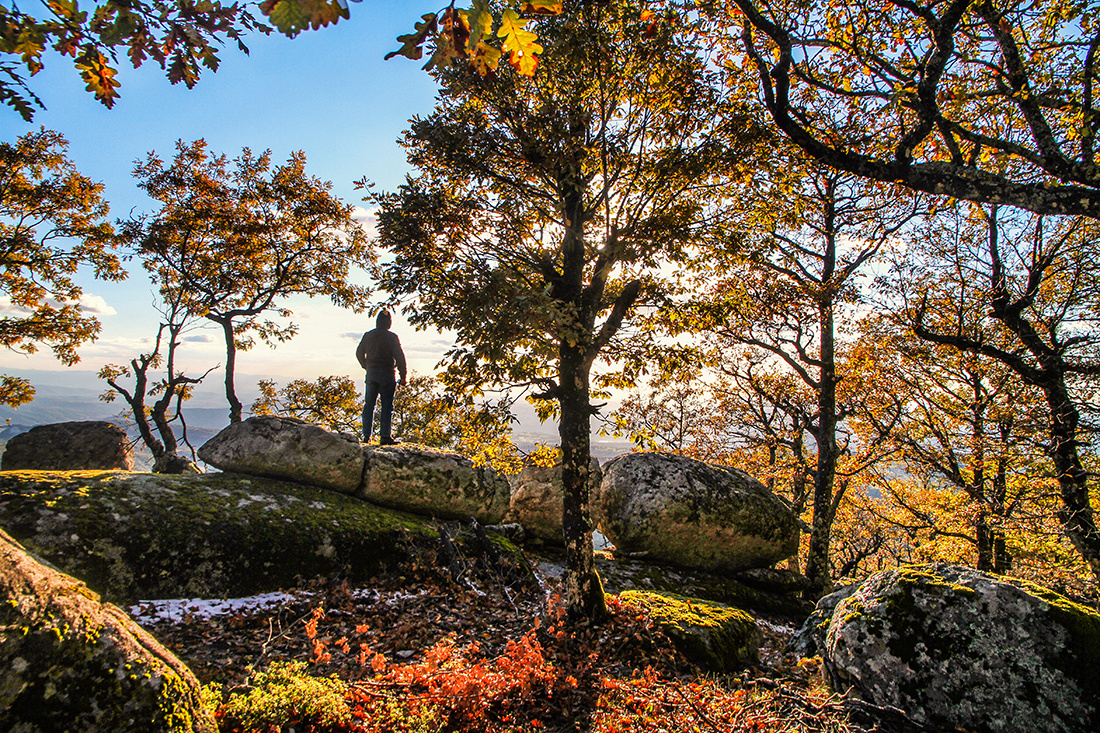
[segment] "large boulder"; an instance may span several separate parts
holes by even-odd
[[[474,517],[483,524],[498,524],[509,506],[509,483],[490,466],[479,466],[460,454],[409,444],[377,448],[367,447],[367,466],[364,483],[357,496],[379,505],[445,519]]]
[[[1,470],[134,470],[134,454],[133,447],[123,429],[107,421],[82,421],[41,425],[13,437],[7,442],[0,464]]]
[[[763,636],[755,619],[744,611],[721,604],[675,594],[661,594],[647,591],[629,590],[619,594],[620,599],[643,610],[655,626],[664,632],[685,657],[704,668],[716,672],[733,672],[757,661]]]
[[[82,580],[107,599],[121,604],[139,599],[193,597],[235,597],[290,587],[303,580],[344,576],[353,581],[367,579],[383,567],[404,561],[420,552],[437,548],[438,532],[424,519],[376,507],[353,497],[277,480],[228,474],[172,475],[114,472],[0,472],[0,525],[37,555]]]
[[[505,521],[521,524],[528,535],[549,544],[564,545],[563,528],[563,503],[562,466],[560,462],[552,466],[529,464],[517,474],[509,477],[511,492],[510,502]],[[593,491],[597,490],[602,479],[602,473],[598,459],[592,458],[589,471],[589,486]]]
[[[1019,731],[1084,733],[1100,729],[1100,614],[1053,592],[1022,581],[995,578],[968,568],[946,565],[901,568],[872,576],[836,604],[824,633],[824,664],[837,689],[852,688],[868,703],[902,709],[916,722],[948,730],[962,729],[984,733]]]
[[[354,436],[329,432],[317,426],[293,418],[266,416],[257,416],[228,426],[200,447],[198,454],[203,461],[223,471],[280,479],[328,489],[347,494],[355,494],[362,485],[366,458],[362,447]]]
[[[794,512],[787,503],[743,471],[708,464],[677,455],[658,453],[632,453],[615,458],[604,466],[603,481],[592,505],[598,526],[619,552],[640,554],[646,558],[685,567],[725,573],[769,566],[797,552],[800,531]]]
[[[68,731],[114,733],[193,732],[213,733],[218,729],[212,713],[202,705],[200,684],[183,663],[113,605],[103,603],[79,581],[37,563],[9,536],[0,530],[0,730],[24,733],[53,733]]]

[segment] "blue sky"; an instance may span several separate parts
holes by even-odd
[[[362,203],[352,181],[365,176],[384,190],[396,187],[409,169],[397,140],[411,115],[430,113],[436,88],[421,64],[400,57],[384,62],[384,55],[397,47],[396,36],[410,31],[420,14],[437,9],[432,3],[369,0],[351,5],[351,19],[290,39],[277,35],[248,38],[250,57],[229,46],[221,52],[222,65],[216,73],[206,73],[193,90],[171,85],[157,65],[121,71],[121,98],[110,111],[88,94],[68,58],[46,58],[46,69],[31,80],[31,87],[47,106],[30,125],[8,108],[0,109],[0,140],[9,141],[41,125],[62,132],[70,142],[69,156],[81,172],[105,185],[113,219],[151,210],[152,205],[131,179],[134,161],[153,150],[169,160],[177,140],[206,139],[213,150],[234,157],[246,145],[256,151],[271,149],[277,163],[299,148],[306,153],[309,173],[333,182],[336,193],[349,203]],[[373,325],[366,317],[331,307],[325,300],[300,298],[289,302],[301,331],[295,339],[273,350],[261,345],[238,357],[238,373],[286,378],[361,373],[353,357],[358,335]],[[152,289],[137,263],[129,263],[130,279],[118,285],[83,278],[88,305],[98,313],[104,328],[97,342],[81,347],[79,370],[96,370],[105,363],[124,363],[148,347],[156,328]],[[414,333],[398,318],[395,322],[413,369],[429,373],[449,342],[438,333]],[[190,374],[224,362],[217,331],[193,333],[182,358]],[[21,370],[64,370],[46,351],[32,357],[0,350],[0,373],[19,374]]]

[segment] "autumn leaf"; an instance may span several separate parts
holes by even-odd
[[[469,10],[468,18],[469,22],[469,37],[467,41],[467,54],[473,61],[479,49],[479,44],[492,35],[493,17],[487,0],[475,0]]]
[[[520,75],[533,76],[538,63],[537,54],[543,52],[543,47],[536,42],[537,35],[523,28],[527,22],[516,14],[514,10],[509,9],[504,12],[497,36],[504,39],[502,52],[509,54],[509,63]]]
[[[115,78],[117,71],[109,66],[101,53],[93,49],[86,52],[76,60],[75,64],[86,84],[86,89],[94,94],[96,98],[109,108],[113,106],[114,102],[119,96],[117,90],[120,84]]]
[[[423,45],[428,35],[435,30],[437,23],[437,13],[429,13],[422,15],[422,21],[415,24],[415,32],[398,36],[397,40],[403,44],[398,50],[389,53],[383,58],[387,60],[398,55],[414,60],[418,60],[422,57]]]
[[[481,76],[485,76],[498,67],[501,52],[497,49],[481,41],[470,56],[470,62],[474,68]]]
[[[330,2],[326,0],[267,0],[260,5],[261,10],[284,35],[293,38],[301,31],[310,28],[316,29],[335,23],[341,18],[349,18],[349,13],[346,6],[337,0]]]

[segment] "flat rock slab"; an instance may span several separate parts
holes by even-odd
[[[425,519],[373,506],[343,494],[270,479],[229,474],[171,475],[120,472],[1,472],[0,477],[0,524],[35,554],[80,579],[108,599],[119,603],[145,599],[191,597],[236,597],[296,586],[300,580],[343,576],[352,581],[365,580],[387,564],[402,562],[425,548],[435,549],[438,533]]]
[[[24,733],[57,733],[64,730],[94,733],[215,733],[217,725],[211,712],[202,705],[200,684],[184,664],[114,605],[104,603],[81,582],[40,564],[6,533],[0,531],[0,730]]]

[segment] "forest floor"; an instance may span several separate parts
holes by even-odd
[[[463,573],[425,556],[424,561],[386,572],[357,587],[337,581],[270,595],[251,604],[210,602],[150,603],[131,609],[141,624],[189,665],[201,682],[220,684],[222,731],[418,731],[484,731],[488,733],[530,731],[584,731],[627,733],[634,731],[865,731],[875,726],[853,714],[849,702],[826,691],[817,660],[801,660],[783,650],[795,630],[789,620],[758,618],[764,638],[757,664],[732,674],[711,674],[690,664],[640,611],[609,595],[610,618],[598,624],[567,624],[558,582],[553,576],[488,573],[474,561]],[[264,671],[297,661],[297,672],[310,678],[335,677],[345,698],[338,714],[304,711],[306,703],[289,703],[289,707],[257,702],[255,690],[264,684]],[[881,730],[910,730],[903,724]],[[304,695],[323,698],[319,690]]]

